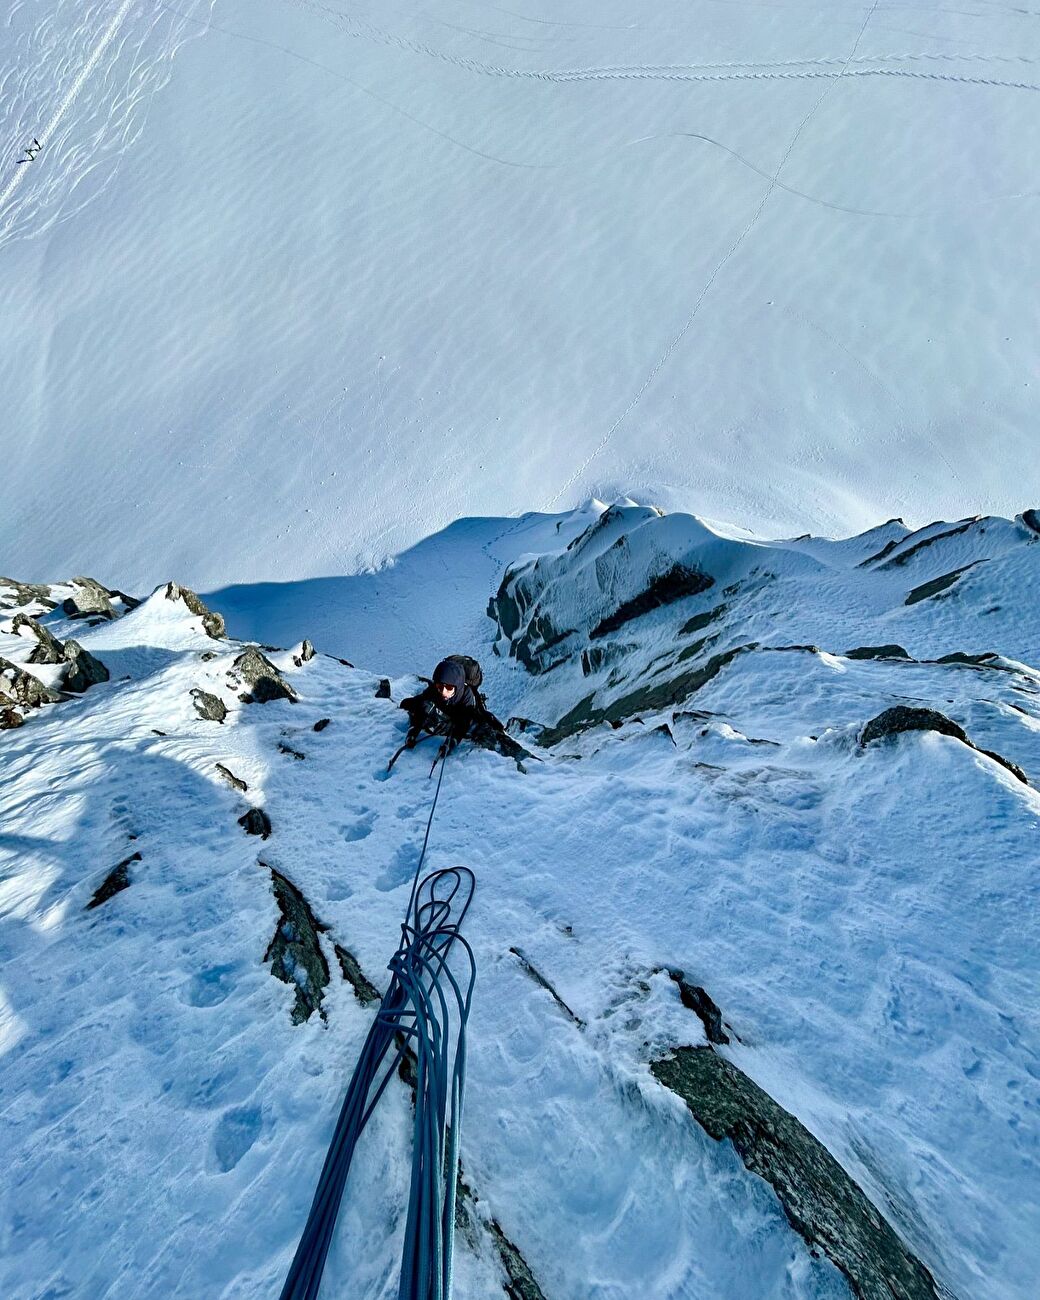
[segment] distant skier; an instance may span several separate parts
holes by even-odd
[[[404,750],[413,748],[428,735],[445,737],[440,752],[444,757],[464,739],[513,758],[519,764],[520,758],[532,756],[508,736],[502,723],[489,709],[480,690],[482,674],[479,664],[469,656],[453,655],[439,662],[425,690],[418,695],[403,700],[399,706],[408,713],[409,725],[404,743],[390,761],[390,769]]]

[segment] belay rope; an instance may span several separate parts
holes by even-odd
[[[475,879],[468,867],[441,869],[419,880],[445,770],[442,762],[398,947],[389,964],[391,980],[350,1081],[308,1218],[279,1300],[313,1300],[317,1296],[346,1180],[358,1139],[409,1047],[414,1051],[416,1075],[412,1172],[398,1300],[451,1300],[455,1206],[466,1055],[466,1028],[475,976],[474,952],[458,931],[471,902]],[[459,980],[448,967],[448,956],[457,945],[465,957],[466,975]]]

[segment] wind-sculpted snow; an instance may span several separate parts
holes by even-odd
[[[41,235],[56,223],[79,213],[110,181],[143,130],[150,101],[170,78],[172,61],[181,43],[197,34],[214,0],[185,0],[177,7],[142,5],[135,0],[102,3],[80,0],[54,0],[45,7],[27,0],[15,0],[3,20],[4,41],[0,77],[0,250],[14,239]]]
[[[592,690],[599,706],[676,677],[671,657],[712,636],[678,671],[738,648],[691,696],[568,735],[523,776],[501,756],[464,746],[448,762],[426,864],[472,866],[479,882],[467,929],[478,959],[462,1157],[473,1206],[457,1241],[456,1300],[502,1295],[511,1251],[544,1298],[836,1300],[850,1293],[837,1267],[809,1253],[769,1186],[699,1126],[650,1070],[671,1051],[703,1046],[707,1010],[724,1026],[714,1050],[808,1129],[866,1194],[907,1250],[958,1300],[1032,1300],[1040,1253],[1032,1225],[1040,1208],[1032,1117],[1040,1104],[1035,846],[1040,810],[1040,690],[1032,593],[1040,546],[1012,520],[976,527],[979,564],[946,593],[905,607],[919,565],[963,561],[970,528],[885,571],[861,562],[908,533],[896,523],[844,543],[805,538],[771,547],[723,537],[695,521],[624,506],[603,519],[524,520],[513,542],[543,547],[536,601],[557,592],[581,618],[586,651],[613,645],[614,661],[585,677],[580,650],[543,675],[475,643],[493,707],[551,724]],[[52,666],[27,663],[37,638],[8,631],[23,611],[61,641],[72,635],[111,669],[109,682],[27,712],[24,725],[0,736],[0,1062],[3,1070],[0,1292],[17,1300],[44,1294],[224,1298],[277,1294],[299,1237],[335,1117],[393,953],[433,790],[421,749],[386,773],[416,678],[357,670],[322,652],[263,650],[296,697],[247,703],[237,662],[247,647],[206,634],[204,616],[160,587],[140,606],[93,625],[63,611],[66,590],[4,586],[0,655],[44,676]],[[394,1081],[355,1161],[327,1269],[328,1287],[367,1300],[395,1291],[410,1154],[409,1088]],[[590,641],[587,633],[680,553],[715,585],[638,611],[615,631]],[[867,724],[898,704],[943,714],[969,738],[912,730],[861,743]],[[196,714],[193,690],[221,701],[222,725]],[[850,658],[847,649],[897,645],[910,657]],[[303,1019],[298,991],[321,984],[321,1012]],[[591,574],[609,556],[610,600],[594,595]],[[314,922],[289,924],[272,881]],[[335,652],[346,657],[359,608],[349,607]],[[266,817],[268,838],[243,833],[251,812]],[[1020,766],[1026,785],[983,749]],[[534,573],[532,555],[506,578]]]
[[[744,523],[760,535],[853,531],[896,513],[911,522],[1011,510],[1040,494],[1036,433],[1040,200],[1040,26],[1025,6],[930,6],[911,13],[849,0],[766,5],[706,0],[523,0],[489,7],[472,0],[220,0],[14,0],[0,18],[0,459],[6,476],[0,538],[19,572],[62,572],[68,532],[79,538],[78,564],[127,589],[152,585],[157,557],[194,589],[375,574],[454,519],[505,518],[636,492],[646,501]],[[43,507],[63,528],[39,527]]]

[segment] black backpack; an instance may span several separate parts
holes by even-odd
[[[464,672],[466,685],[472,689],[476,696],[482,684],[483,678],[482,670],[478,662],[470,656],[459,654],[447,655],[448,660],[459,664]]]

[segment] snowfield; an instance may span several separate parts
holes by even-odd
[[[17,573],[99,572],[124,589],[145,590],[165,571],[196,587],[325,578],[375,568],[463,516],[514,516],[622,494],[749,525],[759,535],[856,532],[894,513],[912,521],[1014,511],[1040,495],[1037,431],[1040,26],[1028,5],[888,1],[518,0],[381,0],[12,0],[0,15],[0,343],[6,567]]]
[[[414,672],[450,648],[480,653],[491,703],[536,756],[523,775],[504,757],[466,746],[448,760],[426,865],[473,867],[479,884],[465,930],[479,961],[461,1158],[472,1198],[457,1243],[457,1298],[478,1300],[504,1291],[503,1237],[525,1261],[543,1298],[827,1298],[859,1294],[824,1251],[810,1252],[768,1184],[708,1133],[649,1068],[679,1046],[705,1047],[705,1028],[667,972],[680,969],[717,1004],[730,1042],[714,1049],[802,1122],[860,1186],[945,1295],[964,1300],[1032,1300],[1038,1271],[1040,1045],[1036,866],[1040,765],[1036,515],[956,521],[914,533],[897,522],[841,543],[813,537],[769,544],[626,503],[569,514],[459,527],[414,556],[412,578],[434,605],[387,650],[399,656],[439,608],[466,645],[424,642]],[[109,670],[109,681],[24,713],[24,724],[1,734],[0,1118],[7,1171],[0,1199],[0,1290],[12,1299],[275,1296],[293,1255],[345,1084],[372,1016],[343,975],[337,944],[382,989],[434,792],[422,747],[385,772],[405,722],[395,704],[417,684],[394,663],[386,699],[378,665],[340,662],[393,639],[363,576],[354,603],[313,608],[330,637],[309,660],[298,637],[268,657],[297,698],[245,703],[238,644],[162,587],[135,609],[114,596],[113,618],[68,616],[60,601],[85,595],[75,583],[37,592],[1,585],[0,656],[56,686],[65,669],[28,663],[37,635],[12,619],[28,611],[62,642],[72,635]],[[352,1170],[322,1296],[395,1296],[410,1156],[409,1090],[395,1083],[365,1136]],[[322,927],[310,958],[288,961],[291,983],[273,978],[268,946],[286,932],[272,873],[290,881]],[[896,706],[939,711],[973,743],[926,728],[863,743],[868,722]],[[679,562],[712,585],[639,607]],[[269,817],[266,839],[235,823],[253,807]],[[200,717],[201,689],[227,708],[223,723]],[[127,886],[87,907],[119,863]],[[437,586],[446,548],[455,548],[457,585]],[[913,591],[968,564],[948,585],[906,604]],[[322,1002],[306,1019],[294,1013],[302,994]],[[569,634],[545,647],[533,623]],[[513,621],[510,601],[523,588],[524,617]],[[481,612],[494,590],[497,629]]]

